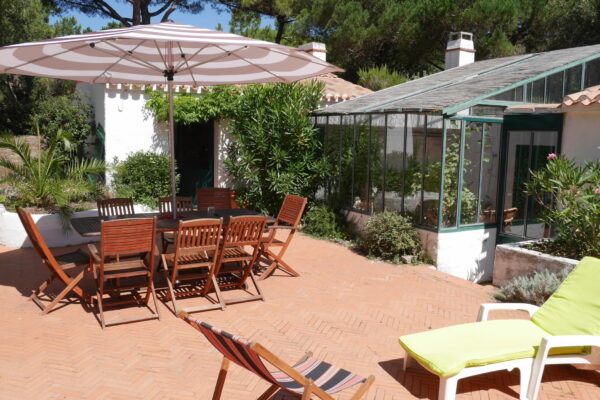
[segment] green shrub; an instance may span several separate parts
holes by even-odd
[[[397,85],[405,82],[413,78],[405,74],[388,69],[387,65],[370,67],[369,69],[359,69],[358,74],[358,84],[374,91],[380,90],[388,87]]]
[[[135,203],[142,204],[152,207],[157,208],[158,198],[171,195],[170,174],[170,163],[168,154],[157,154],[150,152],[139,151],[131,154],[122,162],[115,160],[114,171],[112,183],[115,192],[118,197],[132,197]]]
[[[500,287],[494,295],[495,299],[501,302],[517,302],[533,304],[540,306],[552,295],[572,270],[572,268],[567,267],[556,273],[545,270],[536,272],[530,276],[523,276],[512,279],[507,285]]]
[[[345,233],[346,230],[340,215],[335,213],[331,208],[325,205],[318,204],[310,207],[306,213],[303,220],[303,231],[307,233],[321,238],[332,239],[344,239],[348,236]]]
[[[375,215],[368,220],[365,226],[364,236],[361,240],[360,247],[369,255],[397,263],[401,262],[401,256],[408,255],[421,256],[421,245],[419,235],[412,225],[411,220],[408,218],[393,212],[387,211]]]
[[[526,184],[526,191],[537,204],[540,211],[536,216],[539,221],[552,228],[556,235],[555,246],[562,256],[578,259],[588,256],[600,256],[600,161],[588,162],[583,165],[577,165],[574,161],[549,153],[547,165],[536,172],[532,172],[532,177],[530,182]]]

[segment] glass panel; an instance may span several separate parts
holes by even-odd
[[[325,190],[328,201],[337,206],[343,206],[340,201],[338,194],[340,179],[339,145],[340,139],[340,134],[342,131],[342,118],[339,116],[330,116],[325,134],[324,147],[325,154],[327,155],[331,167],[332,173],[326,184]]]
[[[371,141],[370,164],[371,191],[370,193],[371,197],[370,202],[372,212],[379,212],[383,211],[383,196],[384,190],[383,173],[385,158],[385,138],[386,134],[385,129],[385,115],[381,114],[372,115],[371,124]]]
[[[502,125],[495,123],[486,123],[484,126],[484,146],[482,164],[482,174],[481,193],[479,197],[480,222],[488,223],[492,223],[496,222],[497,186],[498,180],[498,176],[500,157],[500,145]]]
[[[354,132],[354,116],[343,116],[343,126],[340,138],[339,146],[340,180],[338,197],[340,202],[339,207],[350,207],[352,204],[352,175],[354,164],[353,144]]]
[[[353,171],[354,181],[353,193],[354,197],[353,202],[353,208],[370,213],[369,200],[369,182],[368,178],[369,170],[368,154],[369,150],[369,129],[370,115],[361,114],[356,116],[356,128],[354,142],[354,167]]]
[[[570,68],[565,71],[565,95],[578,92],[581,90],[581,86],[582,64],[574,67]]]
[[[423,199],[422,203],[423,213],[422,224],[427,226],[434,227],[438,227],[439,193],[441,170],[442,139],[443,135],[443,117],[435,115],[427,115],[427,122],[426,148],[425,159],[425,177],[423,191]]]
[[[461,131],[462,121],[450,120],[446,127],[446,136],[445,159],[443,175],[444,187],[442,201],[442,223],[444,227],[452,227],[456,226],[458,182]]]
[[[420,207],[418,207],[421,201],[422,175],[422,169],[425,139],[424,122],[424,114],[407,114],[407,141],[406,168],[404,208],[405,213],[412,215],[415,223],[420,223]]]
[[[519,86],[513,90],[515,90],[515,101],[523,102],[523,94],[524,88],[523,86]]]
[[[504,115],[504,111],[506,107],[500,106],[492,106],[478,105],[470,108],[470,116],[486,116],[501,117]]]
[[[531,82],[527,84],[527,92],[525,98],[525,102],[530,103],[532,102],[532,99],[533,83]]]
[[[529,173],[531,132],[527,131],[509,131],[509,137],[507,159],[507,168],[505,189],[502,231],[520,236],[524,236],[525,230],[525,225],[524,221],[525,215],[526,196],[524,192],[524,183],[529,179]]]
[[[495,100],[506,101],[515,101],[516,95],[516,91],[515,89],[511,89],[506,91],[505,91],[494,96],[489,99]]]
[[[593,60],[586,63],[585,76],[585,88],[586,88],[600,84],[600,58]]]
[[[547,162],[547,156],[551,153],[555,153],[558,135],[557,131],[535,131],[533,134],[533,146],[531,150],[531,159],[530,170],[537,171],[545,166]],[[527,212],[527,222],[525,236],[529,238],[540,238],[549,236],[549,229],[538,221],[539,216],[543,206],[537,202],[530,196],[529,198]],[[546,205],[552,199],[548,196],[545,200]]]
[[[530,101],[533,103],[544,103],[545,78],[542,78],[532,82],[531,93],[531,97]]]
[[[323,145],[323,150],[325,153],[325,138],[327,126],[327,122],[328,116],[317,116],[319,117],[314,117],[314,121],[315,127],[319,132],[319,136],[320,140]],[[315,195],[316,199],[323,200],[325,199],[325,186],[322,186],[317,189],[317,191]]]
[[[551,75],[547,77],[546,88],[546,103],[559,103],[562,101],[563,93],[563,71],[556,73]]]
[[[467,122],[465,129],[465,135],[464,152],[461,200],[461,218],[460,223],[464,225],[478,222],[477,213],[477,209],[479,194],[479,187],[481,167],[481,153],[483,126],[483,122]]]
[[[402,202],[403,198],[404,172],[405,150],[405,114],[388,114],[387,132],[386,165],[386,178],[385,209],[399,212],[403,212]]]

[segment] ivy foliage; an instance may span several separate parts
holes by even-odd
[[[309,115],[311,111],[317,109],[323,90],[322,84],[311,83],[248,85],[241,88],[233,86],[216,87],[200,95],[182,94],[174,97],[174,122],[180,124],[202,123],[211,120],[229,120],[228,133],[233,137],[224,166],[232,179],[240,201],[261,212],[276,214],[286,193],[290,193],[311,198],[328,173],[331,165],[323,155],[318,130],[314,128]],[[168,104],[164,92],[149,92],[150,99],[147,103],[147,108],[154,113],[158,120],[165,121],[168,116]]]
[[[204,123],[211,120],[226,119],[231,118],[238,103],[241,90],[239,87],[227,85],[228,86],[217,86],[199,95],[186,93],[174,95],[174,113],[173,117],[176,124],[189,125],[195,123]],[[146,103],[146,108],[152,112],[159,121],[167,121],[168,117],[168,101],[165,91],[147,91],[149,99]]]

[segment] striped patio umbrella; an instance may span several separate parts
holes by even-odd
[[[160,23],[152,25],[142,25],[12,45],[0,48],[0,73],[28,75],[73,80],[91,83],[127,83],[154,84],[167,83],[169,103],[169,151],[171,159],[171,178],[174,218],[176,213],[175,200],[175,190],[173,104],[173,85],[209,86],[227,84],[242,84],[276,82],[293,82],[302,79],[342,70],[298,49],[228,33],[172,23]]]

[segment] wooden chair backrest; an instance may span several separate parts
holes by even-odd
[[[100,217],[101,217],[131,215],[135,214],[134,209],[133,199],[129,198],[113,198],[109,199],[99,200],[98,199],[97,204],[98,213]]]
[[[194,211],[193,201],[192,197],[176,196],[176,208],[177,208],[176,212],[189,211]],[[159,204],[159,212],[162,214],[172,213],[172,197],[164,197],[159,199],[158,206]]]
[[[222,219],[196,219],[198,220],[179,221],[179,226],[176,234],[174,268],[177,268],[180,259],[201,252],[213,252],[212,262],[215,262],[219,247],[222,231]]]
[[[145,253],[149,254],[149,261],[151,265],[154,260],[154,256],[156,229],[156,218],[130,218],[126,219],[109,221],[102,221],[101,226],[100,254],[103,261],[116,257],[118,259],[122,256]]]
[[[27,212],[19,207],[15,209],[34,248],[46,266],[53,272],[67,285],[72,281],[60,266],[47,246],[36,225],[30,213]]]
[[[295,228],[299,223],[304,211],[305,207],[307,203],[307,199],[300,196],[290,194],[286,194],[277,218],[277,223],[280,224],[290,225]]]
[[[255,253],[258,248],[266,224],[267,218],[266,216],[239,216],[237,217],[230,217],[223,236],[223,248],[250,246],[255,248]]]
[[[199,211],[205,211],[209,207],[214,207],[215,210],[236,208],[235,197],[235,192],[227,188],[198,188],[196,191],[196,196],[197,206]]]

